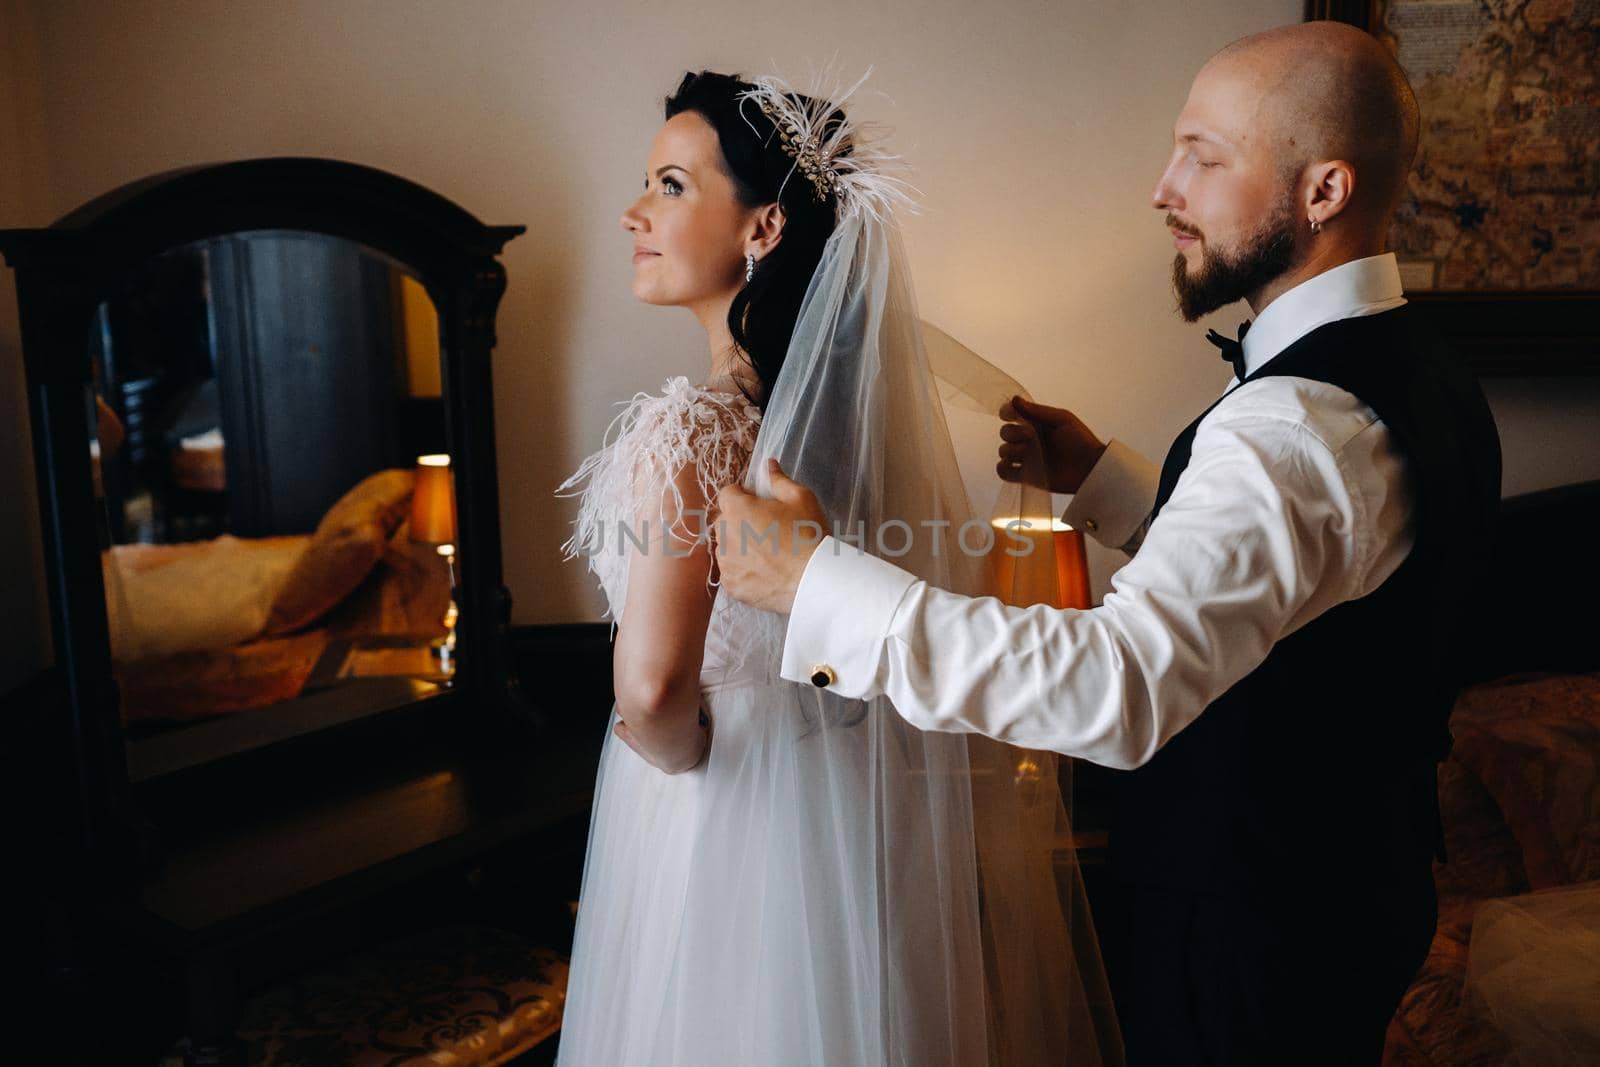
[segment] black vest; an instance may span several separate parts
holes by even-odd
[[[1476,380],[1409,305],[1374,315],[1340,320],[1315,329],[1246,377],[1295,376],[1338,386],[1375,410],[1404,459],[1414,495],[1415,545],[1401,566],[1371,595],[1336,606],[1276,644],[1262,664],[1216,700],[1141,767],[1122,775],[1111,847],[1116,864],[1130,882],[1196,891],[1262,894],[1337,892],[1359,885],[1379,892],[1387,879],[1423,877],[1440,842],[1435,764],[1449,751],[1447,720],[1459,688],[1466,629],[1493,541],[1500,493],[1500,447],[1492,416]],[[1163,507],[1188,463],[1195,432],[1210,408],[1178,435],[1164,463],[1155,510]]]

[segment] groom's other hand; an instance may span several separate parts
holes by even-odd
[[[813,493],[784,474],[776,459],[768,459],[773,499],[754,496],[735,483],[721,488],[712,529],[721,588],[736,599],[764,610],[785,614],[790,613],[798,586],[809,560],[829,528],[828,519]]]
[[[1015,396],[998,412],[1003,421],[997,471],[1002,480],[1010,482],[1026,481],[1038,488],[1061,493],[1075,493],[1108,446],[1070,411],[1037,403]],[[1030,449],[1042,446],[1043,464],[1024,464],[1023,460]]]

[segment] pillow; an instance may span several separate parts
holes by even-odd
[[[296,630],[321,618],[358,586],[383,556],[390,535],[406,515],[414,485],[414,471],[392,468],[370,475],[341,497],[322,518],[310,542],[272,604],[264,632],[270,636]]]
[[[379,634],[436,637],[445,634],[443,620],[450,596],[447,564],[431,544],[410,541],[408,521],[403,521],[391,536],[381,560],[362,583],[318,623],[332,638]]]
[[[1497,803],[1521,849],[1529,882],[1534,890],[1600,878],[1600,673],[1512,677],[1464,690],[1450,721],[1457,740],[1452,754],[1480,780]]]
[[[1455,896],[1478,900],[1527,892],[1530,888],[1521,848],[1494,799],[1477,777],[1453,756],[1439,766],[1438,785],[1448,862],[1435,866],[1436,885],[1441,898]]]
[[[382,610],[388,632],[442,636],[445,632],[443,620],[451,598],[449,566],[433,544],[412,542],[409,536],[409,522],[403,522],[390,540],[383,559],[384,579],[382,593]],[[455,570],[459,576],[459,560]]]
[[[257,637],[268,620],[271,605],[312,539],[305,535],[246,539],[224,534],[210,540],[172,544],[116,544],[101,553],[107,601],[107,618],[113,658],[123,664],[182,652],[223,649]]]

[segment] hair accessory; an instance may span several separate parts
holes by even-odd
[[[830,165],[830,153],[822,148],[819,137],[808,133],[798,125],[793,118],[779,113],[766,99],[757,99],[761,109],[773,122],[778,131],[782,148],[795,160],[799,169],[811,182],[814,188],[814,197],[819,202],[825,202],[828,196],[836,192],[839,180]]]
[[[795,162],[794,169],[812,183],[814,199],[821,204],[834,197],[836,221],[861,212],[883,220],[898,206],[914,210],[914,188],[895,174],[905,167],[899,156],[884,150],[882,132],[872,124],[853,120],[844,107],[870,74],[870,70],[852,85],[846,85],[826,72],[816,80],[833,84],[828,88],[800,93],[775,76],[755,78],[750,89],[740,94],[741,103],[752,99],[772,123],[783,149]],[[771,137],[746,115],[746,122],[759,137]]]

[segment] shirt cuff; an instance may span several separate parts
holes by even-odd
[[[789,618],[780,673],[783,679],[813,686],[817,671],[832,675],[825,688],[846,698],[866,699],[882,692],[879,676],[883,661],[883,649],[894,617],[905,594],[919,579],[901,568],[831,536],[824,536],[802,574]]]
[[[1086,532],[1102,545],[1115,549],[1124,545],[1135,535],[1154,506],[1159,484],[1160,470],[1138,452],[1113,438],[1061,515],[1062,521]]]

